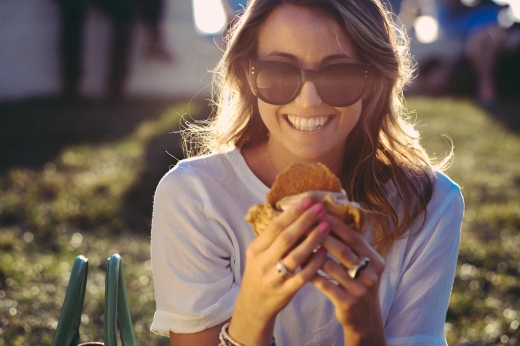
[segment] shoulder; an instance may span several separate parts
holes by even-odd
[[[179,161],[177,165],[164,175],[157,187],[155,194],[156,203],[166,202],[180,204],[198,204],[201,209],[223,207],[219,201],[225,198],[236,198],[237,194],[258,194],[251,185],[255,186],[254,181],[241,156],[239,149],[235,149],[227,152],[205,155]]]
[[[445,203],[452,203],[454,202],[462,207],[464,204],[460,186],[456,183],[444,173],[439,171],[434,171],[434,187],[432,197],[430,204],[436,204],[442,201]]]
[[[440,191],[447,192],[460,193],[460,186],[455,182],[447,175],[444,173],[440,171],[433,171],[435,186],[436,191],[438,188]]]
[[[159,183],[158,189],[170,189],[172,186],[184,188],[188,187],[198,181],[213,180],[218,180],[225,176],[230,167],[231,164],[228,158],[229,153],[217,153],[181,160],[174,167],[164,175]]]
[[[423,231],[419,232],[424,236],[431,237],[427,234],[436,234],[442,238],[451,239],[456,243],[459,243],[455,238],[460,237],[460,232],[464,211],[464,202],[459,185],[452,180],[444,173],[437,171],[434,174],[434,181],[433,192],[424,214],[425,218],[417,218]]]

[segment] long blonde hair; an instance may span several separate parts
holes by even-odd
[[[214,71],[215,95],[214,99],[215,113],[204,125],[190,124],[184,129],[185,147],[189,156],[222,151],[230,147],[245,147],[267,140],[268,132],[259,115],[256,98],[251,92],[244,67],[247,61],[255,57],[259,29],[269,14],[280,5],[288,3],[321,11],[336,21],[354,45],[363,60],[372,64],[370,88],[370,95],[363,100],[362,113],[359,121],[347,138],[345,154],[340,179],[350,198],[359,202],[367,214],[374,231],[373,245],[380,254],[386,254],[392,246],[418,219],[421,215],[425,218],[426,207],[432,196],[434,180],[433,175],[434,168],[428,156],[420,145],[418,134],[404,117],[403,88],[413,75],[406,34],[394,24],[384,6],[377,0],[250,0],[242,16],[234,22],[229,32],[225,53]],[[397,198],[389,196],[397,191]]]

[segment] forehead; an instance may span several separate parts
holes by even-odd
[[[358,60],[358,55],[351,41],[339,26],[335,19],[318,10],[289,4],[285,4],[272,11],[260,28],[258,35],[257,55],[261,59],[282,56],[293,56],[301,65],[317,65],[330,56],[342,57],[346,60]]]

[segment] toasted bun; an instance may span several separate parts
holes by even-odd
[[[273,219],[291,206],[298,204],[306,198],[310,198],[316,203],[320,202],[324,204],[330,214],[335,215],[361,232],[363,231],[363,219],[362,214],[355,203],[348,200],[339,180],[324,164],[318,164],[293,163],[283,172],[278,175],[271,189],[267,195],[267,202],[261,204],[253,205],[249,210],[245,220],[249,222],[253,225],[253,231],[257,236],[266,229]]]
[[[270,191],[267,193],[267,202],[274,206],[280,200],[285,197],[295,195],[312,190],[321,191],[342,192],[342,187],[340,181],[326,166],[320,163],[311,164],[301,163],[293,163],[284,171],[277,176]]]

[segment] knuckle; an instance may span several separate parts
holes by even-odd
[[[305,277],[301,275],[298,275],[293,278],[293,283],[296,287],[300,287],[304,285],[307,281]]]
[[[311,210],[308,210],[302,214],[301,217],[302,222],[308,225],[310,225],[314,223],[318,220],[319,217],[320,216]]]
[[[245,250],[246,259],[251,259],[256,258],[259,252],[257,249],[257,246],[253,243],[251,243],[251,245],[247,247],[246,252]]]
[[[362,246],[363,240],[359,234],[355,233],[353,233],[349,238],[349,242],[354,248],[358,248]]]
[[[351,258],[351,252],[349,248],[345,246],[342,246],[339,251],[339,257],[344,260],[350,260]]]
[[[329,288],[328,287],[323,280],[315,280],[313,284],[321,291],[325,292],[329,292]]]
[[[293,256],[289,255],[283,259],[283,262],[286,267],[289,271],[293,272],[298,268],[297,259],[293,258]]]
[[[353,293],[352,293],[354,297],[358,300],[363,298],[367,295],[368,291],[367,287],[365,286],[361,286]]]
[[[323,265],[322,263],[322,269],[324,269],[326,271],[332,271],[334,266],[333,265],[334,262],[331,259],[327,258],[324,261]]]
[[[280,242],[282,246],[286,247],[290,247],[294,242],[294,240],[292,236],[290,234],[286,233],[281,233],[278,237],[278,241]]]
[[[366,275],[365,283],[365,287],[368,287],[366,288],[371,289],[377,286],[378,284],[378,276],[373,274],[369,272],[368,272],[364,274]]]
[[[273,234],[278,234],[282,232],[283,228],[279,221],[277,220],[273,220],[268,227],[269,231]]]
[[[341,311],[350,311],[352,307],[352,303],[351,299],[342,299],[338,304],[337,308],[338,307]]]

